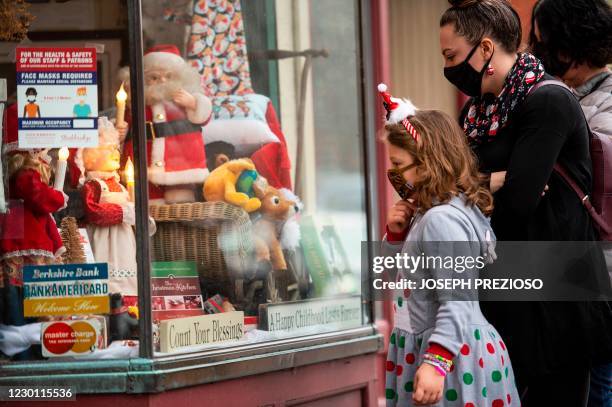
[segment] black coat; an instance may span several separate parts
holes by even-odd
[[[588,145],[588,129],[580,105],[572,93],[559,86],[544,86],[531,93],[511,115],[508,125],[499,131],[494,140],[474,147],[481,171],[486,173],[507,170],[505,185],[494,195],[495,208],[492,217],[492,227],[499,241],[591,241],[596,239],[591,219],[575,193],[553,169],[554,163],[560,163],[583,190],[589,191],[592,183],[592,169]],[[607,302],[482,302],[482,308],[486,317],[500,332],[508,346],[518,381],[525,381],[532,377],[570,367],[612,360],[612,312]],[[581,271],[609,283],[605,262],[598,248],[585,262],[590,265]],[[547,184],[549,189],[543,198],[541,194]],[[467,108],[460,117],[462,124]],[[547,75],[541,80],[553,79]]]

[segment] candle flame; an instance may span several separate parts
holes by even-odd
[[[116,97],[117,101],[123,102],[126,101],[127,97],[128,97],[127,93],[124,88],[124,84],[122,81],[122,83],[119,90],[116,94]]]
[[[60,148],[58,153],[58,157],[60,161],[65,161],[68,159],[69,155],[69,150],[67,147],[64,147]]]
[[[134,167],[130,157],[128,157],[125,167],[124,174],[125,172],[125,177],[127,182],[134,182]]]

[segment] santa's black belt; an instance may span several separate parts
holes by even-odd
[[[174,121],[154,123],[149,121],[146,122],[146,131],[148,139],[160,138],[197,132],[201,132],[201,125],[194,124],[187,120],[178,120]]]

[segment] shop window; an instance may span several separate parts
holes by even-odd
[[[340,331],[368,324],[370,318],[361,297],[360,244],[367,232],[358,1],[319,0],[291,2],[280,0],[147,0],[135,14],[142,17],[143,55],[131,55],[128,9],[139,2],[89,0],[55,1],[31,1],[24,13],[34,18],[29,29],[0,44],[0,86],[3,144],[2,208],[0,319],[4,340],[0,340],[0,357],[7,361],[65,358],[85,359],[138,357],[145,337],[158,356]],[[143,83],[133,82],[139,71],[129,64],[143,65]],[[153,322],[139,331],[139,317]],[[150,262],[136,257],[140,252],[150,252]],[[152,281],[142,283],[148,273]]]

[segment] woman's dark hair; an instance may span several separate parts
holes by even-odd
[[[453,24],[457,33],[465,37],[470,44],[476,45],[485,35],[500,43],[507,52],[513,53],[517,51],[521,43],[522,35],[520,17],[507,0],[448,0],[452,7],[446,10],[440,20],[440,27]]]
[[[539,0],[534,7],[532,17],[530,37],[530,45],[533,49],[535,44],[540,43],[550,57],[557,59],[561,57],[575,63],[586,63],[593,68],[601,68],[612,62],[612,8],[606,0]],[[540,36],[539,42],[535,35],[535,26],[536,22]]]

